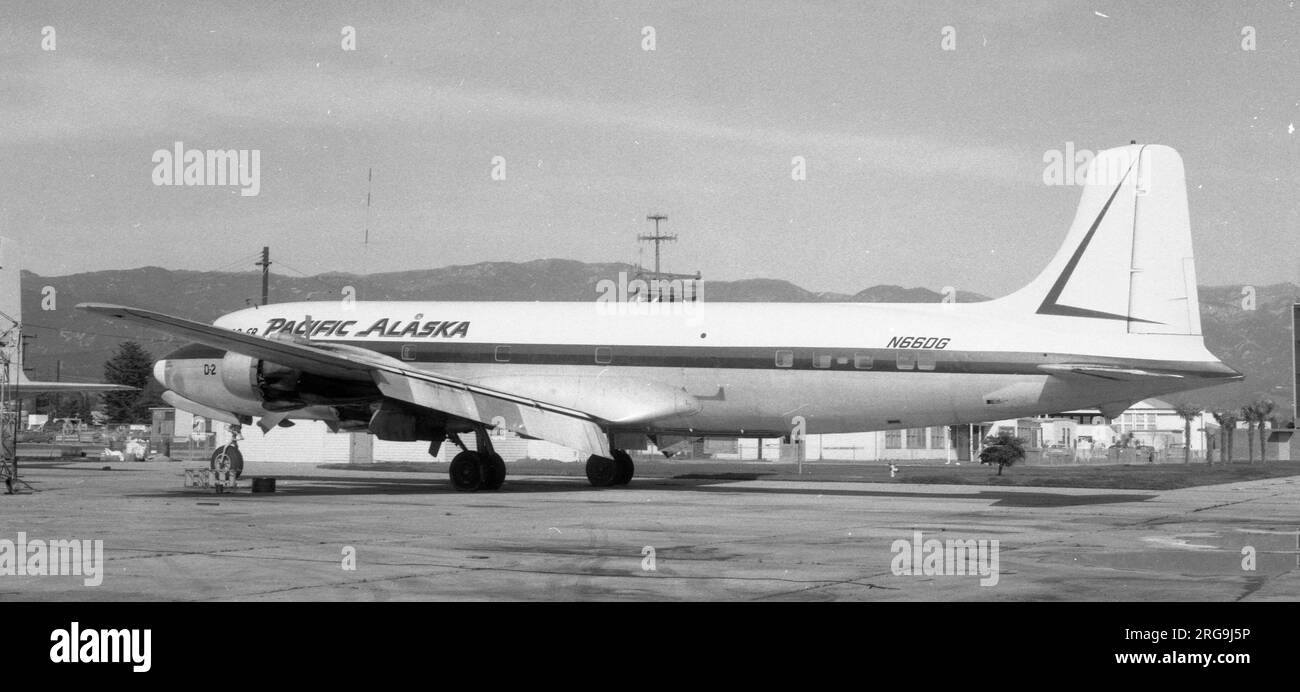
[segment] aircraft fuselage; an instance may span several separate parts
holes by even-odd
[[[699,404],[647,423],[613,421],[622,430],[731,434],[784,434],[799,423],[807,433],[838,433],[987,421],[1138,399],[1238,375],[1203,350],[1200,337],[1186,336],[1184,353],[1171,352],[1169,336],[1144,353],[1141,339],[1123,339],[1124,353],[1108,335],[1052,331],[1052,316],[1002,332],[986,328],[1000,310],[998,301],[963,304],[765,304],[758,310],[746,303],[662,304],[632,303],[413,302],[287,303],[242,310],[219,318],[215,325],[250,334],[363,347],[418,368],[584,410],[608,388],[611,400],[637,396],[637,383],[651,395],[680,390]],[[222,384],[242,376],[221,370],[232,365],[218,349],[202,349],[162,360],[155,372],[165,386],[200,404],[251,416],[265,415],[264,403],[237,394]],[[1067,382],[1044,371],[1039,366],[1063,363],[1139,366],[1171,374],[1167,383],[1096,380]],[[321,417],[323,401],[306,402],[318,406],[290,417]]]

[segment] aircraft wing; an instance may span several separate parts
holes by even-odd
[[[150,311],[122,306],[90,303],[77,305],[78,309],[151,327],[201,343],[324,376],[355,381],[372,380],[386,396],[433,410],[552,442],[590,454],[610,456],[609,442],[599,419],[587,413],[499,390],[480,386],[442,375],[408,367],[400,361],[360,348],[303,340],[270,339]]]
[[[1183,379],[1183,375],[1171,373],[1165,373],[1134,368],[1126,368],[1096,364],[1041,364],[1038,368],[1053,375],[1076,375],[1116,381],[1141,381]]]
[[[137,391],[137,388],[125,385],[98,383],[57,382],[33,381],[21,379],[11,388],[12,395],[25,397],[29,396],[51,394],[92,393],[123,391]]]

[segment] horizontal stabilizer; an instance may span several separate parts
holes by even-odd
[[[1037,367],[1053,375],[1077,375],[1117,381],[1139,381],[1157,379],[1183,379],[1184,375],[1173,373],[1166,373],[1140,369],[1116,367],[1094,364],[1044,364]]]

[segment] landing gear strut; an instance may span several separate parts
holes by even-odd
[[[495,452],[485,426],[480,426],[475,429],[477,451],[470,451],[455,433],[449,437],[462,451],[455,456],[451,462],[449,475],[453,488],[459,491],[498,490],[502,485],[506,477],[506,465],[501,456]]]
[[[606,487],[628,484],[634,475],[634,464],[629,454],[622,450],[611,450],[611,458],[593,455],[588,460],[586,466],[586,472],[589,482],[596,487]]]

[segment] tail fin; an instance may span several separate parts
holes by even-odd
[[[10,384],[19,383],[26,380],[21,365],[21,345],[20,341],[21,315],[21,265],[17,243],[11,239],[0,237],[0,363],[4,367],[3,381]]]
[[[1026,287],[1002,299],[1018,309],[1028,309],[1038,315],[1095,320],[1097,329],[1109,331],[1106,326],[1133,334],[1201,335],[1201,328],[1183,164],[1180,155],[1172,148],[1155,145],[1130,145],[1100,152],[1089,165],[1082,198],[1066,241],[1044,271]]]

